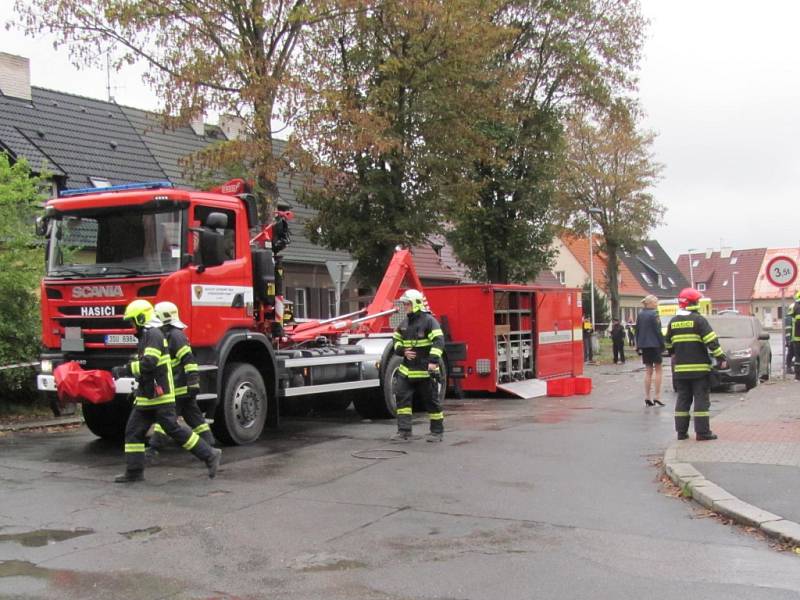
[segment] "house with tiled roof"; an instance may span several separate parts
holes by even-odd
[[[773,285],[766,276],[767,267],[774,258],[784,256],[794,260],[796,264],[800,265],[800,248],[796,247],[786,248],[768,248],[764,255],[763,261],[758,273],[752,296],[752,307],[753,313],[761,322],[765,328],[780,329],[784,312],[794,301],[793,296],[800,288],[800,279],[796,280],[792,285],[785,288],[782,295],[781,289]]]
[[[589,247],[588,238],[564,235],[554,239],[554,247],[557,254],[553,271],[560,281],[568,287],[582,287],[590,278]],[[621,317],[625,321],[635,321],[637,313],[641,308],[641,299],[649,293],[639,282],[637,278],[624,261],[620,260],[618,275]],[[607,256],[599,249],[603,238],[599,235],[593,235],[592,263],[595,287],[604,295],[608,296],[607,271]]]
[[[241,123],[237,118],[223,115],[216,126],[197,121],[181,127],[165,128],[159,116],[146,111],[109,102],[30,86],[29,59],[0,52],[0,152],[5,152],[13,161],[25,157],[35,172],[49,174],[53,182],[53,194],[66,189],[97,187],[143,181],[168,181],[179,187],[190,187],[193,183],[186,177],[181,161],[191,154],[216,142],[235,138],[241,133]],[[294,312],[297,317],[328,318],[335,309],[334,285],[326,266],[327,261],[351,261],[349,253],[330,250],[312,243],[306,236],[303,226],[314,211],[296,200],[304,183],[300,178],[279,174],[277,185],[281,199],[291,206],[296,218],[292,225],[292,243],[284,252],[286,297],[295,303]],[[424,244],[412,250],[424,285],[455,283],[462,280],[464,272],[444,264],[441,254],[452,255],[452,249],[444,243],[442,249],[436,244]],[[353,309],[373,292],[352,279],[342,295],[347,309]],[[284,142],[275,139],[275,151],[280,154],[286,146]]]
[[[719,250],[708,249],[704,252],[695,252],[679,255],[677,262],[678,268],[696,289],[712,300],[712,312],[726,310],[736,310],[741,314],[754,314],[753,296],[767,250],[763,248],[736,250],[727,247]]]
[[[620,259],[634,276],[641,287],[648,293],[654,295],[660,299],[675,299],[681,290],[689,285],[686,279],[676,265],[669,257],[657,240],[646,240],[638,252],[623,251],[620,255]]]

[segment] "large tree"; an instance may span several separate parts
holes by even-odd
[[[460,177],[465,165],[476,159],[485,145],[472,123],[492,112],[502,88],[487,69],[487,59],[495,53],[504,32],[491,22],[494,0],[380,0],[364,2],[363,11],[327,21],[306,40],[304,72],[308,79],[307,110],[297,124],[298,142],[312,160],[317,180],[304,199],[319,212],[307,227],[312,239],[333,248],[346,249],[359,260],[359,274],[369,282],[379,278],[395,245],[415,245],[440,226],[445,198],[468,193],[469,181]]]
[[[144,76],[163,102],[165,115],[184,123],[209,111],[236,115],[244,120],[246,137],[210,147],[195,157],[195,163],[203,167],[246,162],[253,168],[267,201],[277,198],[276,178],[280,163],[273,151],[273,120],[277,117],[291,124],[294,108],[293,98],[302,74],[297,71],[295,61],[299,41],[308,27],[348,8],[348,0],[17,0],[15,6],[29,35],[45,30],[54,33],[59,43],[67,44],[77,65],[104,62],[109,55],[116,68],[137,61],[144,61],[151,67]]]
[[[494,16],[494,22],[512,34],[495,58],[494,70],[507,73],[497,79],[512,82],[503,99],[502,118],[493,120],[490,113],[475,124],[492,141],[486,159],[476,162],[470,175],[478,192],[474,195],[463,195],[454,199],[449,215],[453,228],[448,235],[458,255],[477,277],[497,282],[524,281],[532,277],[549,262],[553,230],[552,203],[561,143],[561,122],[567,108],[580,104],[604,104],[616,90],[629,89],[634,86],[633,71],[638,64],[645,22],[640,13],[638,0],[511,0],[502,4]]]
[[[639,129],[641,113],[637,106],[629,101],[620,100],[601,110],[578,112],[569,119],[566,130],[567,154],[561,170],[559,185],[559,208],[564,223],[577,235],[585,235],[589,218],[598,223],[603,235],[600,251],[607,256],[606,282],[613,317],[620,318],[619,286],[619,252],[623,249],[634,252],[647,237],[648,232],[660,223],[665,209],[650,192],[664,166],[655,161],[651,149],[655,133]]]

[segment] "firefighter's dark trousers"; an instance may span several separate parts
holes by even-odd
[[[188,426],[208,444],[212,446],[216,443],[209,426],[206,422],[195,398],[187,395],[183,395],[176,398],[175,404],[177,416],[182,417]],[[154,428],[154,432],[149,441],[150,447],[157,449],[165,447],[168,442],[168,437],[161,425],[157,423]]]
[[[140,472],[144,470],[144,458],[146,433],[155,422],[173,439],[182,447],[206,463],[212,455],[212,448],[195,433],[178,423],[174,403],[169,403],[144,409],[135,407],[130,414],[126,427],[125,440],[126,471],[131,472]]]
[[[688,433],[690,417],[694,417],[694,429],[696,434],[710,433],[710,399],[709,395],[710,381],[708,376],[703,376],[689,379],[687,378],[675,379],[677,394],[676,406],[674,415],[675,421],[675,428],[678,433]],[[689,410],[694,403],[693,416]]]
[[[398,431],[411,433],[412,429],[413,400],[415,396],[423,403],[427,411],[430,422],[430,432],[435,433],[444,433],[442,405],[439,399],[438,386],[432,378],[415,378],[409,379],[399,373],[396,377],[395,390],[397,409],[397,415]],[[433,393],[435,388],[438,393]]]
[[[617,340],[612,340],[612,344],[613,358],[615,364],[619,362],[624,363],[625,361],[624,346],[624,339]]]
[[[800,362],[800,341],[792,341],[793,357],[795,363]],[[795,379],[800,380],[800,368],[795,368],[794,371],[795,375]]]

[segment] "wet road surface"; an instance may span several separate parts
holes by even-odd
[[[661,486],[657,464],[672,436],[673,393],[666,379],[663,409],[644,408],[640,373],[631,361],[626,367],[592,367],[594,394],[566,398],[449,400],[445,406],[447,435],[443,444],[429,444],[420,439],[400,445],[385,442],[394,429],[392,422],[363,422],[351,411],[288,421],[249,447],[226,448],[218,479],[208,480],[204,466],[178,449],[165,452],[160,464],[147,470],[145,483],[119,486],[110,481],[123,467],[122,449],[94,438],[85,428],[65,433],[16,433],[0,437],[0,598],[105,599],[374,599],[687,598],[800,598],[800,556],[774,550],[766,540],[720,522]],[[713,411],[740,398],[739,390],[713,396]],[[414,434],[424,435],[427,424],[418,417]]]

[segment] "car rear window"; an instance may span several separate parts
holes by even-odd
[[[734,317],[726,318],[716,318],[710,317],[708,320],[710,325],[720,338],[746,338],[755,336],[753,328],[752,320],[748,318],[738,318]]]

